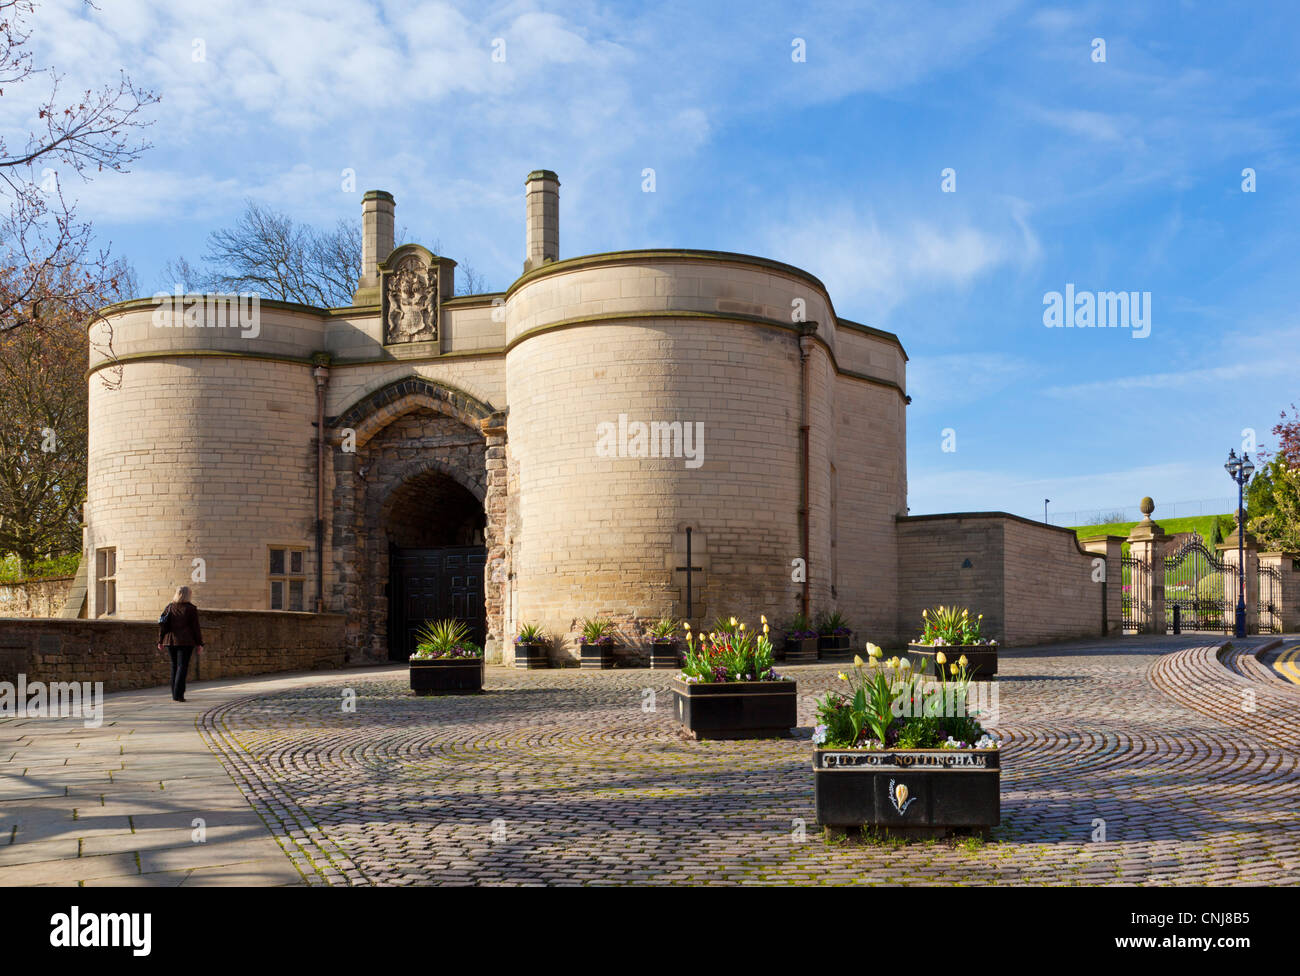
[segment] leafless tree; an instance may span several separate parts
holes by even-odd
[[[211,232],[201,267],[196,267],[182,256],[169,261],[163,268],[161,286],[170,291],[179,285],[183,291],[256,292],[262,297],[301,303],[318,307],[340,307],[350,305],[362,270],[362,243],[360,225],[343,219],[330,230],[320,230],[249,199],[234,226]],[[483,290],[483,279],[471,265],[458,265],[456,294],[473,294]],[[440,244],[435,240],[431,248],[437,253]]]
[[[13,105],[33,104],[33,118],[20,146],[0,135],[0,305],[0,333],[28,326],[41,328],[40,309],[59,299],[84,304],[85,298],[119,288],[113,277],[119,266],[103,251],[93,250],[90,224],[79,219],[64,194],[59,171],[86,180],[103,169],[122,173],[150,146],[142,137],[147,109],[159,99],[151,92],[137,87],[121,72],[116,83],[64,96],[60,92],[62,78],[51,68],[36,66],[28,46],[31,35],[24,22],[35,10],[35,0],[0,0],[0,96]]]

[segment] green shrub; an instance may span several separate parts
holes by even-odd
[[[0,583],[13,583],[28,580],[58,578],[75,576],[80,562],[80,553],[72,553],[31,562],[24,567],[16,554],[10,554],[0,559]]]

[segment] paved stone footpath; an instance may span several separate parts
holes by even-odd
[[[685,742],[676,735],[668,672],[486,671],[489,693],[472,697],[415,698],[407,692],[405,671],[339,675],[225,701],[200,717],[202,734],[309,883],[371,885],[710,883],[714,884],[1294,884],[1300,881],[1300,769],[1300,689],[1224,664],[1203,636],[1058,645],[1002,655],[997,728],[1004,738],[1001,824],[987,843],[861,844],[830,841],[815,824],[808,735],[815,695],[839,685],[835,664],[787,668],[800,683],[802,738],[753,742]]]
[[[263,820],[250,805],[196,730],[195,718],[217,701],[247,695],[262,682],[198,682],[185,703],[172,702],[168,688],[105,695],[102,724],[88,728],[82,718],[0,718],[0,886],[51,885],[65,886],[300,885],[305,881]]]

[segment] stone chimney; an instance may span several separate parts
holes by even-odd
[[[559,237],[558,220],[559,216],[558,177],[554,172],[547,170],[536,170],[529,174],[526,180],[526,258],[524,264],[524,273],[559,259]]]
[[[354,305],[378,304],[380,300],[378,266],[393,250],[394,240],[395,201],[390,193],[380,190],[370,190],[365,193],[362,201],[363,213],[362,269],[354,299]]]

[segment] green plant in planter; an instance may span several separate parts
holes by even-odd
[[[583,622],[581,635],[578,641],[583,644],[600,644],[605,645],[614,643],[615,627],[612,621],[607,618],[586,618]]]
[[[923,610],[923,632],[915,643],[925,645],[996,645],[996,641],[986,638],[982,634],[983,613],[972,618],[968,608],[953,606],[939,606]]]
[[[817,632],[812,627],[807,615],[802,612],[796,612],[784,629],[787,639],[800,640],[818,636]]]
[[[757,636],[747,631],[743,623],[733,617],[725,619],[728,627],[726,631],[714,630],[707,634],[696,636],[687,627],[685,663],[681,673],[683,681],[689,684],[735,681],[778,681],[785,680],[773,670],[773,648],[767,633],[767,622],[763,617],[763,634]]]
[[[833,692],[818,701],[813,743],[830,748],[905,749],[960,748],[998,748],[998,738],[986,732],[967,708],[971,677],[964,664],[948,663],[942,652],[936,655],[937,681],[926,676],[926,661],[914,669],[906,658],[884,659],[879,646],[868,644],[869,662],[855,656],[851,675],[838,675],[850,687],[847,693]]]
[[[666,617],[658,620],[650,626],[647,633],[652,643],[667,643],[676,639],[676,634],[679,628],[679,623],[676,619]]]
[[[816,629],[820,636],[846,636],[851,634],[851,630],[845,617],[840,611],[823,612],[817,616]]]
[[[540,644],[546,642],[546,636],[541,626],[536,624],[524,624],[520,626],[518,634],[515,639],[515,644]]]
[[[740,623],[736,617],[719,616],[715,620],[711,629],[711,633],[724,634],[733,634],[737,632],[740,627]]]
[[[471,658],[482,657],[483,651],[469,640],[470,632],[468,627],[464,622],[453,619],[445,619],[430,623],[425,623],[416,633],[416,651],[409,657],[412,661],[454,658]]]

